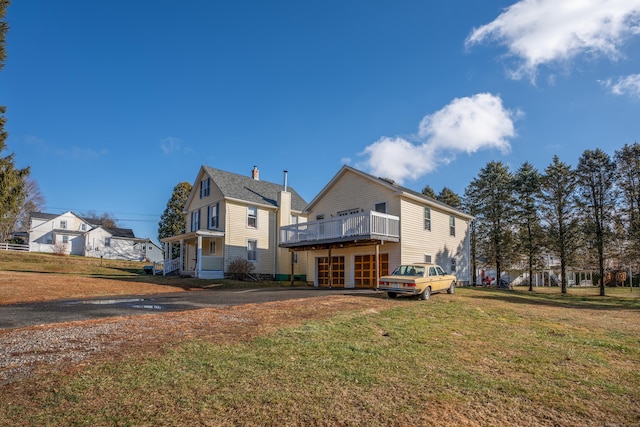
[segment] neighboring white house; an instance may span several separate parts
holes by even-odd
[[[280,227],[279,245],[298,254],[298,259],[306,258],[307,280],[319,286],[376,288],[378,278],[389,273],[399,264],[415,262],[431,262],[439,264],[443,269],[456,275],[460,284],[469,284],[471,275],[469,224],[473,217],[420,193],[398,185],[389,180],[372,176],[349,166],[343,166],[339,171],[301,213],[309,218],[307,222]]]
[[[125,228],[105,227],[90,219],[84,218],[70,211],[61,214],[53,214],[37,212],[31,214],[31,221],[29,233],[29,251],[34,252],[57,253],[111,259],[159,261],[163,259],[162,250],[148,239],[136,238],[132,230]]]

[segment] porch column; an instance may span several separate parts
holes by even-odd
[[[375,249],[375,289],[378,290],[380,273],[379,260],[379,244],[376,244]]]
[[[164,245],[165,250],[164,255],[163,275],[164,277],[166,274],[166,267],[168,266],[170,259],[171,248],[171,244],[169,242],[165,242]]]
[[[201,269],[202,261],[202,236],[198,235],[197,240],[197,244],[196,265],[196,270],[195,274],[197,279],[199,277],[199,273]]]
[[[181,239],[180,242],[180,256],[179,273],[183,273],[182,272],[184,269],[185,264],[184,263],[184,239]]]
[[[328,282],[329,288],[332,288],[332,274],[333,270],[332,259],[332,253],[331,246],[329,247],[328,256],[328,267],[329,273]]]

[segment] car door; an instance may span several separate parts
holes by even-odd
[[[437,285],[434,285],[434,290],[441,290],[446,289],[448,288],[450,284],[448,280],[446,272],[439,266],[435,266],[436,273],[438,277],[437,278]]]

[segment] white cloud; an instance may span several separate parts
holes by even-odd
[[[621,77],[615,80],[611,79],[603,81],[599,81],[602,85],[611,90],[612,93],[618,95],[626,95],[640,98],[640,74],[633,74],[627,76]]]
[[[441,164],[449,163],[459,152],[472,153],[482,149],[498,149],[502,152],[508,152],[510,148],[509,139],[515,136],[513,121],[522,113],[507,110],[503,107],[501,98],[487,93],[483,93],[468,97],[455,99],[449,104],[440,110],[423,118],[419,125],[418,134],[411,138],[395,137],[384,137],[365,148],[364,153],[367,157],[361,166],[375,175],[392,179],[401,184],[407,179],[416,179],[435,170]]]
[[[528,75],[534,81],[538,66],[557,62],[566,62],[582,54],[588,54],[596,57],[603,56],[613,60],[621,56],[619,49],[626,38],[640,33],[640,0],[522,0],[509,7],[493,21],[473,30],[465,42],[467,47],[487,41],[494,40],[507,46],[510,55],[519,58],[521,62],[512,73],[511,77],[518,79]]]
[[[181,140],[173,137],[167,137],[161,141],[161,148],[163,151],[165,155],[167,155],[180,151],[181,145]]]

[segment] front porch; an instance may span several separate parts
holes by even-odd
[[[165,258],[163,268],[163,275],[176,274],[204,279],[224,279],[224,232],[208,230],[200,230],[194,232],[186,233],[181,235],[169,237],[162,240],[165,245]],[[179,256],[173,257],[174,248],[179,247]]]

